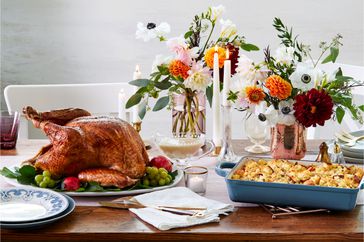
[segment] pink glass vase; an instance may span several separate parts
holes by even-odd
[[[295,124],[289,126],[282,124],[278,124],[274,127],[271,128],[271,154],[273,158],[278,159],[293,159],[298,160],[302,159],[305,155],[306,151],[306,140],[307,140],[305,127],[300,124],[296,122]]]

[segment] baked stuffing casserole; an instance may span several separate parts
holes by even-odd
[[[285,160],[280,159],[267,161],[263,159],[258,160],[247,160],[242,167],[235,171],[231,178],[237,180],[243,180],[265,182],[297,184],[332,187],[347,188],[357,188],[364,174],[364,172],[362,168],[355,166],[344,166],[337,164],[332,164],[322,163],[318,165],[311,165],[307,166]]]

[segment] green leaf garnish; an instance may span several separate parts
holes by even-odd
[[[0,174],[3,176],[4,176],[8,178],[16,178],[21,175],[19,174],[21,173],[14,172],[7,168],[8,167],[2,167],[4,168],[0,170]]]

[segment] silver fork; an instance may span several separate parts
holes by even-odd
[[[350,147],[355,145],[357,141],[364,139],[364,136],[355,137],[354,135],[354,138],[350,138],[341,133],[335,133],[335,136],[339,139],[345,142],[344,145],[348,146]]]

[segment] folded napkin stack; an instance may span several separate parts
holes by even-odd
[[[147,207],[146,208],[134,209],[129,209],[140,218],[160,230],[167,230],[180,227],[185,227],[213,222],[217,222],[220,220],[219,215],[227,215],[228,213],[233,211],[233,205],[223,203],[205,198],[184,187],[177,187],[136,196],[131,199],[138,202]],[[168,212],[165,212],[155,208],[159,206],[187,207],[200,208],[207,208],[203,212],[204,216],[199,216],[179,215]]]

